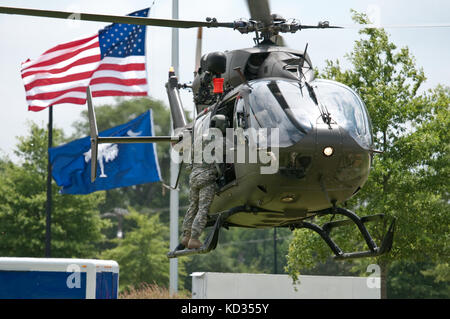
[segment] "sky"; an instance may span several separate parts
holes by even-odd
[[[102,23],[0,14],[0,98],[0,156],[7,156],[15,162],[14,150],[17,143],[16,136],[28,135],[28,124],[31,120],[41,126],[48,125],[48,111],[28,112],[20,70],[21,63],[29,58],[34,59],[53,46],[84,36],[92,35],[108,24]],[[314,1],[296,0],[271,0],[270,9],[286,18],[295,18],[304,24],[313,24],[326,20],[335,25],[352,25],[350,9],[367,13],[382,25],[409,24],[450,23],[450,1],[442,0],[318,0]],[[433,88],[438,84],[450,85],[450,28],[415,28],[411,29],[387,29],[392,41],[399,47],[408,46],[419,67],[423,67],[427,79],[423,89]],[[172,0],[166,0],[88,0],[0,0],[0,6],[9,6],[78,12],[124,15],[151,5],[150,18],[172,18]],[[314,66],[323,69],[326,60],[339,60],[344,67],[348,67],[343,56],[352,50],[355,41],[359,38],[358,31],[353,29],[305,30],[292,34],[283,35],[288,47],[302,50],[308,42],[308,51]],[[166,92],[164,87],[171,62],[171,28],[147,27],[147,67],[149,86],[149,95],[168,104]],[[215,17],[218,21],[229,22],[249,16],[245,0],[179,0],[179,19],[204,21],[206,17]],[[230,50],[254,46],[253,34],[244,35],[230,29],[206,29],[203,33],[202,53]],[[180,29],[180,83],[192,82],[195,58],[196,29]],[[54,106],[53,117],[54,127],[63,129],[68,136],[74,133],[73,123],[80,118],[80,114],[87,106],[63,104]],[[192,93],[182,89],[181,96],[186,110],[193,110]],[[113,98],[94,98],[94,106],[115,102]]]

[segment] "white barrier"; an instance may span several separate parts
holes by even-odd
[[[295,290],[292,282],[292,278],[287,275],[253,274],[201,272],[191,273],[192,279],[192,298],[195,299],[380,299],[381,296],[380,289],[374,285],[368,284],[368,280],[373,280],[373,277],[317,276],[299,276],[300,283],[295,286],[298,290]]]
[[[36,298],[41,299],[45,298],[60,299],[66,298],[75,299],[116,299],[118,295],[118,289],[119,267],[117,262],[109,260],[79,259],[39,258],[22,258],[0,257],[0,299],[32,299]]]

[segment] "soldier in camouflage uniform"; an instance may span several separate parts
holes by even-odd
[[[190,191],[189,198],[190,204],[185,216],[182,227],[183,237],[181,243],[191,249],[201,247],[202,243],[198,240],[207,222],[207,215],[215,194],[215,182],[217,175],[217,171],[214,164],[201,163],[201,164],[194,163],[193,166],[189,181]]]
[[[216,186],[217,170],[215,163],[206,163],[204,160],[200,163],[193,163],[189,179],[190,192],[189,197],[190,204],[185,216],[182,227],[183,236],[180,244],[176,249],[183,249],[187,247],[191,249],[199,248],[203,245],[199,238],[206,225],[210,206],[214,198]],[[219,128],[223,132],[225,132],[225,126],[222,122],[216,126],[215,120],[211,119],[211,126]],[[215,118],[220,118],[223,122],[227,122],[227,120],[223,115],[212,117]],[[204,149],[203,140],[202,142],[202,150]]]

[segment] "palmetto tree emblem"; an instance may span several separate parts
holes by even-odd
[[[107,176],[104,171],[104,163],[106,163],[112,161],[117,157],[119,153],[119,149],[117,144],[105,143],[107,144],[100,144],[98,147],[98,161],[101,173],[99,177],[104,178],[108,177]],[[90,151],[84,153],[85,160],[86,164],[90,159],[91,161],[91,150],[88,150]]]
[[[98,145],[98,154],[97,158],[101,172],[99,177],[105,178],[108,176],[105,174],[104,167],[105,163],[110,162],[117,158],[119,153],[119,149],[118,144],[106,143]],[[86,164],[91,158],[91,150],[83,153]],[[133,130],[128,130],[127,135],[130,136],[139,136],[143,131],[135,132],[131,131]]]

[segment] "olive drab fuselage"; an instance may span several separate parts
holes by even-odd
[[[225,93],[219,97],[211,93],[210,83],[202,84],[210,74],[204,70],[207,66],[207,54],[201,59],[201,67],[195,78],[192,86],[198,114],[193,124],[193,132],[210,127],[211,117],[217,114],[225,114],[229,120],[229,127],[234,130],[241,129],[247,137],[243,139],[233,138],[227,151],[235,154],[239,145],[245,149],[246,158],[244,162],[237,160],[237,153],[233,163],[223,163],[218,171],[222,173],[217,180],[217,191],[209,213],[213,215],[230,208],[243,205],[258,207],[262,211],[235,213],[226,220],[229,225],[261,228],[285,225],[312,215],[317,211],[348,200],[363,186],[368,177],[372,158],[372,140],[370,119],[363,102],[353,90],[338,82],[315,79],[310,58],[302,52],[273,45],[260,45],[253,48],[226,52],[226,69],[223,74]],[[253,133],[258,130],[278,128],[279,138],[278,148],[277,171],[272,174],[261,174],[261,168],[269,164],[248,161],[252,145],[259,144]],[[329,157],[323,153],[326,147],[333,151]]]

